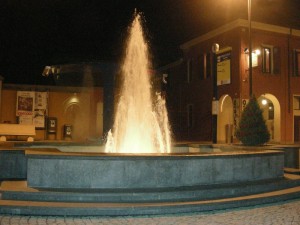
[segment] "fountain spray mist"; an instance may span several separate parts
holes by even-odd
[[[156,94],[156,100],[152,100],[150,77],[150,71],[151,65],[149,59],[148,45],[145,40],[141,23],[141,16],[137,13],[130,27],[130,32],[127,44],[125,59],[123,63],[121,73],[123,77],[119,102],[117,107],[113,130],[108,133],[106,147],[106,152],[129,153],[169,153],[171,144],[170,131],[168,117],[164,99],[158,94]]]

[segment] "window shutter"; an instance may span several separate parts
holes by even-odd
[[[201,80],[203,80],[205,76],[205,67],[204,62],[205,64],[204,56],[202,53],[199,57],[199,76]]]
[[[280,70],[281,65],[280,58],[280,48],[278,47],[274,47],[273,50],[273,73],[276,74],[280,74],[281,71]]]

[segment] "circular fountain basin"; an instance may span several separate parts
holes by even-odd
[[[274,150],[254,150],[252,151],[240,149],[238,151],[202,153],[197,152],[166,154],[144,154],[140,155],[132,154],[112,154],[89,152],[91,153],[80,152],[60,151],[56,149],[42,148],[43,149],[26,150],[26,155],[28,160],[27,167],[27,181],[29,187],[41,189],[101,189],[145,189],[168,188],[190,187],[202,185],[221,184],[254,181],[283,178],[284,156],[283,152]]]

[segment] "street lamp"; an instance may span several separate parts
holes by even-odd
[[[213,91],[212,110],[212,140],[213,144],[217,143],[217,126],[218,108],[218,98],[217,79],[217,53],[219,50],[219,44],[215,43],[212,46],[213,60],[213,64],[212,68],[213,68],[212,72],[213,82]]]
[[[248,0],[248,19],[249,25],[248,29],[249,41],[248,39],[249,43],[249,96],[251,99],[252,93],[252,45],[251,28],[251,0]]]

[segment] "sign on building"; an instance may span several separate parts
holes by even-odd
[[[231,47],[230,47],[220,50],[217,54],[217,85],[220,86],[218,85],[230,84],[231,80]]]
[[[244,110],[249,101],[249,99],[242,99],[242,112]]]

